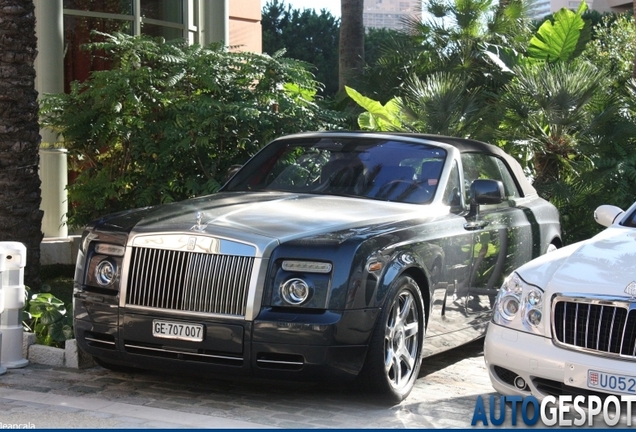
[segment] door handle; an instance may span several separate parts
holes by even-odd
[[[464,226],[465,230],[472,231],[479,230],[484,228],[490,223],[487,221],[482,221],[484,220],[480,221],[474,221],[465,223]]]

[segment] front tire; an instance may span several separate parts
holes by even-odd
[[[393,282],[370,343],[366,361],[360,376],[363,384],[368,389],[385,397],[390,401],[398,403],[405,399],[410,393],[418,376],[421,364],[421,356],[425,330],[425,315],[421,293],[417,284],[411,277],[404,275]]]

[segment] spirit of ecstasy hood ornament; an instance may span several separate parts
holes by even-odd
[[[624,292],[630,295],[630,301],[634,301],[636,298],[636,281],[632,281],[630,284],[629,283],[624,291]]]
[[[194,225],[191,229],[191,231],[201,232],[205,230],[207,226],[207,224],[202,224],[203,217],[204,217],[203,213],[199,211],[199,212],[196,213],[196,225]]]

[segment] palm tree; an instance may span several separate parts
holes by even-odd
[[[635,160],[636,143],[633,137],[636,133],[636,125],[633,119],[635,89],[617,88],[612,84],[615,77],[584,59],[577,58],[566,62],[523,65],[515,68],[516,76],[506,87],[500,102],[504,114],[499,125],[498,137],[508,151],[526,164],[534,179],[534,186],[542,196],[551,200],[560,210],[565,241],[569,243],[588,237],[598,232],[596,224],[591,223],[590,211],[610,198],[613,205],[628,206],[633,202],[633,190],[636,177]]]
[[[364,0],[341,0],[341,15],[339,45],[339,90],[343,90],[355,77],[361,75],[364,69],[364,31],[363,18]]]
[[[426,18],[409,20],[407,24],[406,37],[394,37],[384,48],[377,64],[371,65],[365,73],[364,83],[360,88],[361,92],[383,102],[396,95],[403,96],[407,111],[413,111],[412,115],[420,120],[421,129],[433,133],[451,133],[474,138],[489,140],[492,136],[490,125],[494,125],[499,114],[492,109],[497,106],[493,102],[502,86],[510,80],[512,75],[507,68],[495,63],[496,58],[514,63],[514,56],[524,48],[531,34],[530,21],[527,17],[528,0],[509,0],[505,2],[497,2],[493,0],[431,0],[426,3]],[[455,119],[461,119],[461,124],[456,123]]]
[[[35,287],[39,281],[40,243],[43,237],[41,230],[42,213],[39,208],[40,204],[40,180],[38,174],[39,150],[40,137],[39,133],[37,93],[34,86],[35,75],[34,62],[36,54],[36,45],[34,4],[32,0],[0,0],[0,67],[3,72],[0,81],[0,241],[20,241],[27,247],[27,265],[25,271],[25,283]]]

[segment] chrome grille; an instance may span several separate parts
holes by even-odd
[[[254,262],[254,257],[212,254],[134,247],[132,251],[128,276],[128,287],[126,297],[126,304],[153,308],[238,316],[245,315],[250,278]]]
[[[570,299],[561,297],[554,300],[552,311],[552,324],[553,338],[556,343],[567,348],[582,350],[598,354],[627,358],[636,359],[636,309],[632,309],[627,301],[612,301],[590,298],[582,298]]]

